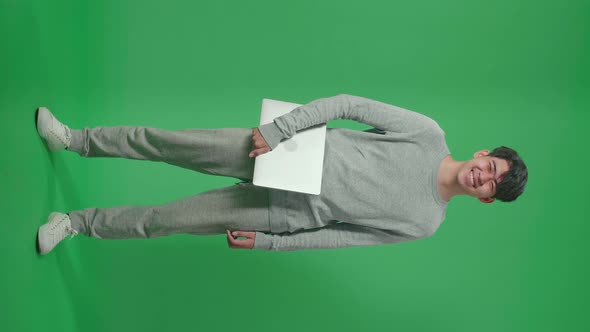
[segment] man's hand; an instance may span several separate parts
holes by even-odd
[[[239,249],[253,249],[255,241],[256,232],[236,231],[230,233],[230,231],[226,229],[228,244],[230,248]],[[234,239],[234,236],[239,237],[246,237],[246,240],[242,240]]]
[[[250,152],[249,157],[255,157],[263,154],[271,150],[267,143],[263,137],[260,133],[258,128],[253,128],[253,135],[252,139],[253,143],[255,149],[254,150]]]

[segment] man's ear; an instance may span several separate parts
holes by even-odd
[[[476,152],[475,152],[473,156],[475,157],[473,158],[479,158],[477,157],[485,156],[489,155],[490,151],[488,150],[481,150]]]
[[[488,203],[486,204],[493,203],[495,200],[495,198],[477,198],[483,203]]]

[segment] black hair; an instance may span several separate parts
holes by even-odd
[[[504,146],[502,146],[494,149],[489,155],[489,156],[503,159],[507,161],[509,165],[509,170],[504,176],[503,180],[497,185],[497,190],[494,197],[505,202],[510,202],[516,200],[523,192],[528,179],[528,171],[526,166],[515,150]]]

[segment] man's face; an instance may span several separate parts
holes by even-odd
[[[475,153],[474,158],[468,161],[460,170],[458,176],[458,182],[466,191],[468,195],[479,198],[480,201],[486,203],[492,203],[494,200],[493,196],[496,194],[497,184],[502,181],[504,176],[509,169],[509,162],[503,159],[495,157],[489,157],[489,150],[483,150]]]

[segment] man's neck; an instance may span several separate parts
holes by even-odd
[[[439,194],[444,201],[449,201],[453,196],[464,194],[462,189],[458,182],[458,175],[460,168],[467,162],[456,161],[448,154],[441,162],[438,173],[438,190]]]

